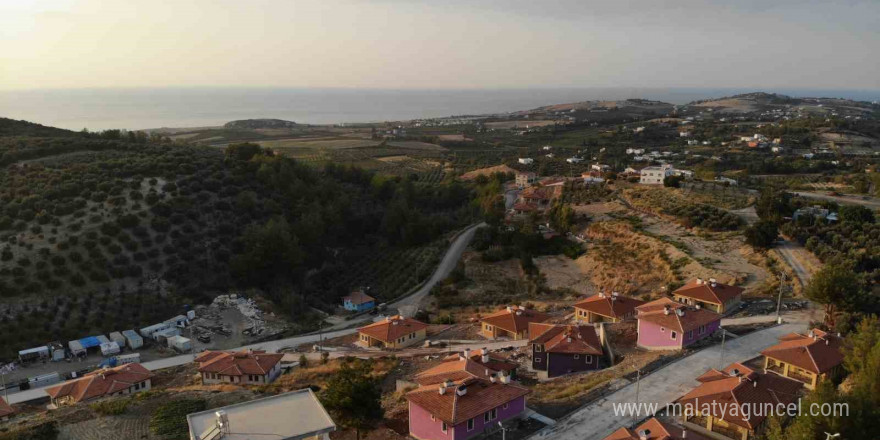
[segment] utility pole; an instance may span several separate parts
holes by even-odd
[[[786,276],[786,272],[781,272],[781,281],[780,281],[776,313],[777,323],[781,323],[781,303],[783,291],[785,286]]]
[[[507,430],[502,424],[499,420],[498,425],[500,427],[502,434],[502,440],[506,440],[506,430]]]
[[[1,374],[0,375],[0,384],[3,388],[4,394],[4,399],[8,404],[8,390],[5,384],[5,373]]]

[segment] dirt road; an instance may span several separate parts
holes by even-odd
[[[782,256],[786,261],[800,281],[802,286],[806,286],[812,274],[800,260],[797,254],[798,250],[802,249],[800,245],[792,241],[784,240],[778,244],[777,249]]]

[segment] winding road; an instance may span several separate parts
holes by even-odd
[[[474,235],[476,229],[486,224],[481,223],[470,226],[462,231],[454,238],[440,263],[430,278],[413,292],[398,300],[389,304],[389,308],[397,308],[400,314],[410,317],[414,315],[433,287],[448,276],[455,267]],[[282,349],[296,347],[302,344],[318,342],[323,339],[328,339],[351,334],[356,332],[355,325],[374,319],[372,315],[365,315],[361,321],[354,320],[346,321],[326,329],[321,333],[310,334],[284,339],[263,342],[236,348],[231,350],[257,349],[276,352]],[[150,370],[156,370],[173,367],[192,362],[195,354],[185,354],[142,363],[144,367]],[[48,397],[41,387],[8,395],[8,401],[11,405],[45,398]],[[462,347],[477,348],[487,344],[480,342]]]

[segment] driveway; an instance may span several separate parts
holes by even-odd
[[[713,346],[676,361],[645,377],[640,380],[638,402],[649,403],[656,403],[662,406],[678,398],[697,385],[695,378],[711,368],[721,368],[735,361],[743,361],[758,356],[761,350],[776,343],[779,336],[793,332],[803,332],[807,330],[807,323],[794,323],[782,325],[759,331],[734,339],[725,341],[723,359],[721,345]],[[613,404],[624,404],[628,402],[636,402],[636,383],[632,383],[599,400],[589,404],[532,436],[531,439],[576,440],[599,440],[621,427],[630,426],[633,422],[632,418],[615,415]]]

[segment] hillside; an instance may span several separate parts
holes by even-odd
[[[369,282],[385,288],[375,294],[383,299],[392,298],[420,279],[414,269],[433,254],[419,251],[443,235],[473,220],[469,189],[457,184],[424,186],[402,178],[380,178],[357,168],[329,166],[320,169],[275,155],[252,144],[235,145],[224,150],[135,136],[134,143],[115,132],[93,136],[45,137],[0,137],[0,149],[5,167],[0,172],[0,314],[0,333],[11,337],[0,338],[0,360],[27,346],[146,325],[183,310],[183,305],[205,302],[230,289],[257,287],[286,315],[298,316],[298,325],[307,326],[306,305],[329,309],[349,290],[366,281],[345,276],[367,259],[376,270]],[[396,264],[394,272],[385,270],[389,264]]]
[[[60,136],[64,137],[75,136],[76,133],[68,130],[52,127],[45,126],[38,124],[22,120],[17,120],[0,117],[0,136],[32,136],[51,137]]]
[[[688,106],[704,108],[710,108],[716,111],[742,113],[761,112],[793,107],[797,107],[802,110],[814,113],[825,113],[829,112],[858,115],[871,112],[873,107],[870,103],[838,98],[794,98],[786,95],[762,92],[750,93],[696,101],[689,103]]]

